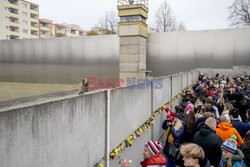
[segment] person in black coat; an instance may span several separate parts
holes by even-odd
[[[230,110],[229,111],[229,115],[231,122],[231,123],[236,130],[238,131],[242,138],[244,138],[247,131],[248,131],[248,127],[246,123],[241,122],[238,117],[239,116],[239,112],[238,109],[234,108]]]
[[[237,108],[239,111],[239,115],[241,116],[242,120],[242,122],[246,122],[247,121],[246,116],[246,112],[249,108],[250,110],[250,100],[246,99],[243,95],[239,101],[238,103],[237,101]]]
[[[193,142],[193,138],[196,132],[195,116],[194,112],[192,111],[194,110],[191,110],[186,112],[185,122],[184,129],[184,133],[182,137],[182,141],[185,143],[189,143]]]
[[[240,146],[240,150],[243,152],[244,156],[244,161],[247,166],[250,167],[250,129],[246,134],[245,138],[245,142]]]
[[[222,155],[221,145],[223,144],[223,141],[220,136],[216,135],[216,124],[217,126],[216,119],[214,118],[210,117],[206,119],[205,124],[201,127],[200,131],[197,132],[194,137],[194,143],[199,144],[197,145],[201,146],[205,153],[206,158],[210,161],[211,165],[215,166],[216,167],[218,166]]]
[[[162,125],[162,127],[165,131],[166,129],[166,141],[165,145],[163,149],[163,153],[166,155],[167,161],[167,167],[175,167],[176,165],[175,159],[171,159],[168,155],[168,150],[170,149],[170,145],[173,144],[174,146],[178,148],[180,145],[182,134],[183,136],[184,128],[182,118],[182,116],[178,113],[176,113],[174,117],[174,122],[172,122],[169,120],[165,120]]]

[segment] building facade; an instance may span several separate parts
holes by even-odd
[[[39,19],[39,5],[29,2],[22,0],[0,0],[0,33],[0,39],[24,39],[35,38],[39,38],[39,29],[38,25]]]
[[[87,33],[79,27],[81,26],[71,24],[73,25],[61,24],[54,24],[53,21],[46,19],[39,19],[39,5],[23,0],[0,0],[0,40],[11,39],[23,39],[42,38],[65,37],[83,36]]]
[[[65,24],[54,24],[53,21],[45,19],[39,19],[39,38],[46,38],[63,37],[68,37],[85,36],[86,34],[86,32],[85,31],[81,29],[79,25],[75,25],[75,24],[68,25],[64,23]]]

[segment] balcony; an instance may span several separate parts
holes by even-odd
[[[36,31],[38,31],[38,27],[31,26],[31,30]]]
[[[31,22],[38,23],[38,19],[30,18]]]
[[[63,30],[56,30],[56,33],[59,34],[64,35],[65,33],[65,31]]]
[[[31,35],[31,39],[32,38],[36,39],[39,38],[38,35]]]
[[[18,4],[14,4],[10,3],[9,6],[11,8],[18,10],[19,9]]]
[[[50,29],[46,27],[40,26],[40,30],[46,31],[50,31]]]
[[[19,23],[15,22],[10,22],[10,26],[17,27],[19,28],[20,27]]]
[[[20,36],[20,33],[15,31],[10,31],[10,35],[13,36]]]
[[[17,18],[18,20],[19,16],[19,15],[14,13],[10,13],[10,17]]]
[[[30,12],[31,14],[38,15],[38,11],[32,10],[31,8]]]
[[[49,38],[51,36],[47,35],[40,35],[40,38]]]

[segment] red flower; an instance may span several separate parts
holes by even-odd
[[[111,152],[110,158],[113,159],[115,158],[115,155],[112,153]]]

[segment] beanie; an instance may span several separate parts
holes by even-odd
[[[182,117],[181,114],[177,113],[173,116],[175,117],[182,121]]]
[[[185,109],[187,111],[195,109],[193,108],[195,107],[191,104],[187,105]]]
[[[233,154],[235,154],[237,150],[237,141],[236,140],[237,138],[234,134],[231,138],[226,140],[222,145],[221,147],[223,151],[224,150]]]
[[[158,141],[150,141],[146,143],[145,146],[147,146],[148,151],[149,151],[152,156],[160,152],[160,150],[165,146]]]

